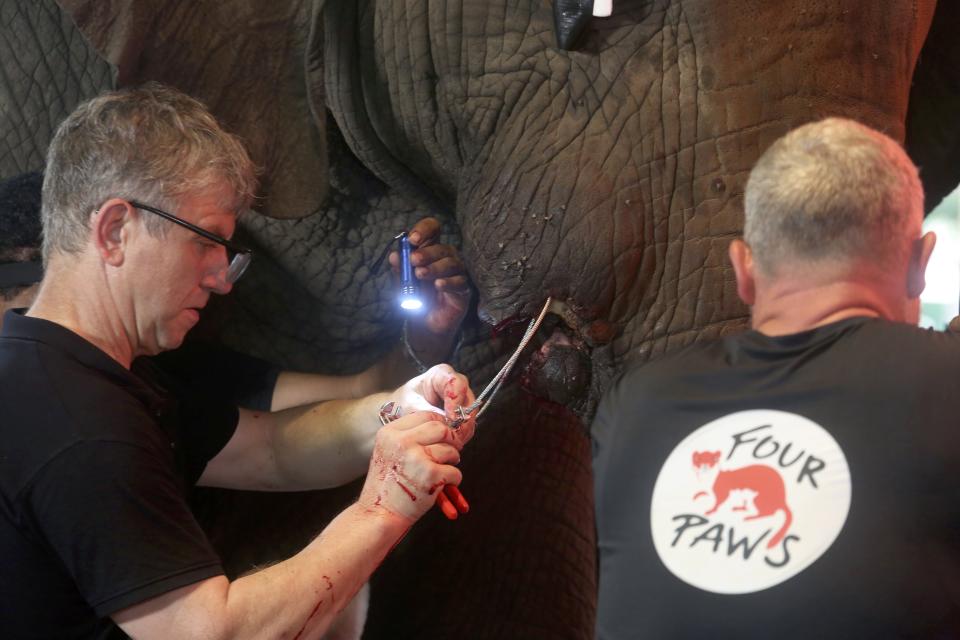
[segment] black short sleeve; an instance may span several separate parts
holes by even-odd
[[[82,596],[98,615],[104,616],[172,590],[222,573],[219,560],[187,506],[177,480],[163,456],[128,443],[108,442],[81,442],[67,449],[46,465],[23,495],[23,514],[30,522],[25,523],[42,542],[49,546],[71,576]]]
[[[163,409],[157,417],[159,422],[178,444],[175,457],[177,466],[182,472],[189,486],[196,484],[208,462],[218,454],[234,434],[239,417],[236,401],[231,393],[225,392],[220,386],[223,382],[221,376],[208,372],[206,379],[199,374],[205,370],[201,367],[193,369],[190,375],[183,369],[171,366],[169,362],[158,357],[136,359],[134,366],[135,373],[150,386],[162,390],[167,399]]]
[[[280,370],[266,361],[217,345],[201,342],[187,342],[179,348],[149,358],[159,369],[185,387],[203,389],[205,395],[223,398],[236,405],[256,410],[269,411],[275,386]]]
[[[222,398],[185,395],[178,400],[178,418],[175,424],[178,446],[177,461],[190,487],[196,484],[208,463],[221,451],[234,434],[239,420],[238,407]]]

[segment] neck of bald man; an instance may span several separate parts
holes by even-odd
[[[873,264],[817,264],[783,265],[776,274],[769,276],[758,274],[756,282],[756,298],[751,310],[751,322],[754,329],[766,335],[774,336],[798,333],[850,318],[859,317],[881,318],[886,320],[916,324],[918,305],[906,296],[906,275],[899,269],[885,269]]]

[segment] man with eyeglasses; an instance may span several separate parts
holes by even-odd
[[[418,343],[434,352],[408,354],[409,345],[400,345],[367,369],[353,375],[333,375],[281,370],[267,362],[203,340],[187,340],[181,347],[149,358],[162,370],[183,384],[210,386],[212,379],[219,393],[241,407],[255,410],[276,411],[332,399],[358,398],[401,384],[417,372],[415,360],[441,360],[436,353],[449,353],[453,336],[469,300],[469,286],[455,248],[434,242],[441,228],[435,219],[423,218],[410,231],[419,234],[419,250],[413,254],[422,278],[447,295],[446,316],[439,321],[444,332],[438,340],[421,327]],[[36,296],[43,275],[40,214],[43,177],[42,172],[31,172],[0,181],[0,330],[3,325],[3,314],[9,310],[29,307]],[[411,341],[417,325],[411,322]]]
[[[0,625],[6,637],[272,637],[317,637],[414,522],[437,501],[437,487],[459,484],[459,450],[472,435],[472,424],[453,431],[437,416],[446,386],[463,405],[473,399],[466,379],[445,366],[435,367],[392,393],[374,394],[359,400],[326,402],[308,411],[255,414],[222,402],[176,401],[129,370],[134,358],[178,347],[213,293],[228,294],[250,254],[231,241],[238,211],[249,205],[256,185],[251,161],[237,139],[223,131],[199,102],[157,84],[101,96],[78,107],[59,128],[48,153],[43,206],[45,279],[28,314],[7,313],[0,344],[0,552],[6,561],[0,576]],[[184,491],[191,484],[247,489],[294,490],[332,486],[367,466],[370,470],[359,499],[295,557],[230,583],[186,504]],[[416,410],[372,434],[379,406],[391,400]]]

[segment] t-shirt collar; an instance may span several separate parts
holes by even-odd
[[[743,349],[757,353],[771,352],[780,354],[797,350],[805,350],[816,344],[831,342],[848,332],[855,330],[866,323],[879,321],[876,317],[858,316],[840,320],[797,333],[774,336],[768,336],[753,329],[737,336],[730,336],[737,339]]]
[[[100,372],[114,379],[129,390],[148,406],[152,407],[163,402],[159,395],[135,374],[128,370],[102,350],[69,329],[52,321],[25,315],[26,309],[12,309],[5,313],[0,338],[26,340],[44,344],[59,350],[69,355],[86,367]]]

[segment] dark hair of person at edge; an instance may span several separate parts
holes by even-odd
[[[41,192],[43,176],[41,172],[30,172],[13,177],[0,182],[0,304],[0,312],[8,309],[28,306],[43,275],[41,255],[41,243],[42,239],[40,214]]]

